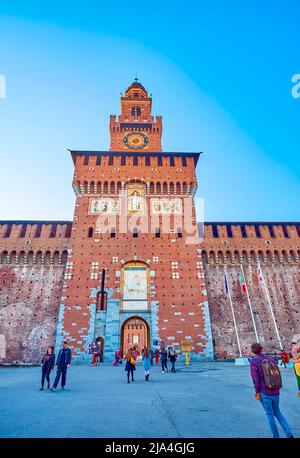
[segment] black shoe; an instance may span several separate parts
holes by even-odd
[[[48,382],[47,388],[50,389],[50,384]]]
[[[62,386],[61,389],[64,390],[65,390],[64,386]]]
[[[128,383],[130,383],[129,379],[127,382]]]
[[[40,391],[44,390],[44,387],[42,387],[39,389]]]
[[[293,437],[295,436],[292,435],[288,436],[288,438],[295,438]]]

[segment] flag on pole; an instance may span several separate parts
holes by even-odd
[[[260,286],[263,286],[264,284],[264,279],[260,264],[259,264],[257,268],[257,275]]]
[[[246,293],[246,289],[247,290],[245,278],[242,268],[241,269],[241,278],[242,292],[245,293]]]
[[[224,278],[225,290],[226,294],[228,294],[228,285],[227,278],[226,274],[224,274]]]

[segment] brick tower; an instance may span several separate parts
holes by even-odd
[[[57,347],[65,338],[72,349],[74,359],[81,363],[89,359],[88,350],[89,342],[100,340],[104,361],[111,361],[115,350],[120,347],[124,350],[130,345],[135,344],[139,346],[173,345],[180,354],[183,343],[190,342],[192,358],[207,360],[213,357],[210,323],[199,238],[197,233],[193,200],[197,185],[195,170],[200,153],[182,152],[161,152],[162,117],[152,117],[152,100],[147,91],[136,79],[121,98],[121,116],[110,116],[110,151],[70,151],[75,167],[73,186],[76,196],[76,202],[57,331]]]

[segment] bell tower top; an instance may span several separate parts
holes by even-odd
[[[148,97],[148,93],[147,91],[142,84],[138,82],[138,78],[137,77],[133,80],[135,81],[129,86],[125,92],[125,97],[129,97],[138,98]]]
[[[162,120],[161,116],[156,116],[155,121],[152,112],[152,99],[143,85],[136,78],[126,90],[124,95],[121,96],[121,115],[117,118],[115,114],[110,116],[110,151],[161,151]]]

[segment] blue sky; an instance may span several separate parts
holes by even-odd
[[[198,164],[199,196],[205,198],[205,219],[211,221],[299,221],[300,169],[299,161],[300,141],[299,129],[300,113],[300,99],[294,99],[291,94],[293,74],[300,73],[299,26],[300,4],[297,0],[277,1],[177,1],[125,2],[107,1],[83,2],[53,1],[47,5],[37,2],[2,1],[0,7],[0,73],[6,78],[6,99],[0,99],[1,206],[0,219],[72,219],[75,198],[71,187],[73,165],[67,149],[109,149],[108,124],[110,114],[119,114],[121,93],[138,73],[140,80],[153,95],[153,112],[163,116],[163,148],[167,151],[205,151]]]

